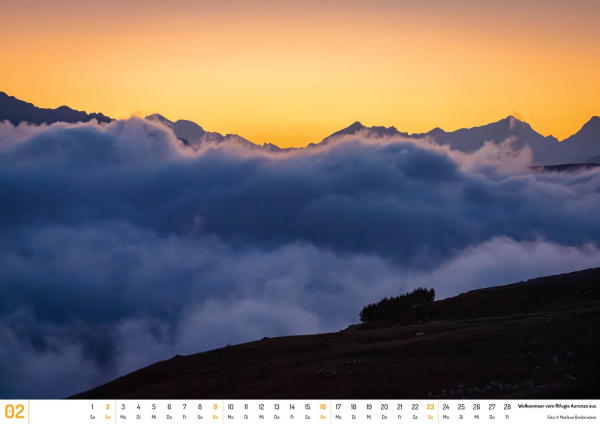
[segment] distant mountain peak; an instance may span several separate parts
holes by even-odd
[[[167,122],[171,124],[174,123],[165,117],[164,116],[157,113],[155,113],[145,117],[146,120],[163,122]]]
[[[513,115],[509,115],[504,119],[500,121],[497,122],[499,123],[503,123],[504,125],[508,125],[509,130],[513,130],[531,129],[531,126],[526,122],[518,118]]]
[[[436,135],[445,133],[445,131],[441,128],[439,127],[435,127],[435,128],[428,132],[427,134],[430,135]]]
[[[178,120],[174,122],[157,113],[155,113],[145,117],[145,119],[150,121],[159,122],[168,127],[171,128],[178,138],[186,140],[190,145],[199,144],[203,141],[203,139],[208,133],[199,125],[193,121],[185,120]],[[211,138],[215,138],[222,141],[223,137],[217,133],[210,133]]]
[[[356,121],[349,126],[331,135],[331,136],[335,135],[348,134],[352,134],[367,128],[360,121]]]
[[[374,137],[381,137],[394,136],[398,135],[408,137],[408,134],[400,132],[393,126],[388,127],[382,126],[376,126],[368,127],[363,125],[360,121],[357,121],[345,128],[330,135],[324,139],[319,143],[311,143],[308,147],[312,147],[320,145],[327,145],[329,140],[334,137],[344,135],[352,135],[358,132],[363,131],[367,132],[369,136]]]

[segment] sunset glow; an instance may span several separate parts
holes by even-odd
[[[438,126],[448,130],[485,124],[512,114],[530,123],[540,133],[563,139],[577,131],[591,116],[599,114],[600,51],[596,48],[600,34],[596,19],[600,8],[598,1],[454,1],[274,1],[270,0],[205,2],[179,0],[172,2],[137,1],[117,2],[27,0],[2,7],[0,18],[1,55],[0,90],[41,107],[67,106],[90,112],[101,112],[115,118],[158,112],[172,120],[189,118],[208,130],[238,134],[257,143],[271,142],[283,147],[304,146],[359,120],[366,125],[396,126],[400,131],[423,132]]]

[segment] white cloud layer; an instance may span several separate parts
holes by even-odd
[[[0,124],[0,336],[0,363],[12,365],[0,375],[0,397],[61,397],[73,394],[159,360],[269,336],[336,331],[356,321],[362,305],[421,286],[434,287],[441,298],[468,290],[596,266],[600,258],[597,244],[600,237],[600,172],[533,174],[528,168],[532,152],[514,149],[514,139],[495,146],[490,143],[470,155],[426,142],[396,138],[370,139],[360,134],[335,138],[325,147],[276,154],[249,150],[237,145],[204,146],[196,153],[183,148],[170,130],[155,123],[134,118],[113,123],[39,126]]]

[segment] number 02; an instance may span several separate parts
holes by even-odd
[[[18,419],[23,419],[24,406],[20,404],[15,406],[10,404],[8,404],[5,408],[5,416],[7,419],[11,419],[15,418]]]

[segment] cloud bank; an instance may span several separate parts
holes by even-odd
[[[369,138],[365,133],[337,137],[324,147],[279,153],[251,150],[235,144],[206,145],[196,152],[183,147],[168,127],[136,118],[104,124],[58,124],[39,126],[0,124],[0,290],[0,365],[0,397],[63,397],[82,391],[159,360],[269,336],[336,331],[358,320],[358,311],[367,303],[420,286],[434,287],[442,298],[472,289],[596,266],[600,263],[599,170],[566,173],[533,173],[528,169],[532,151],[513,149],[517,140],[509,139],[497,146],[487,142],[479,151],[466,155],[428,142],[397,137]]]

